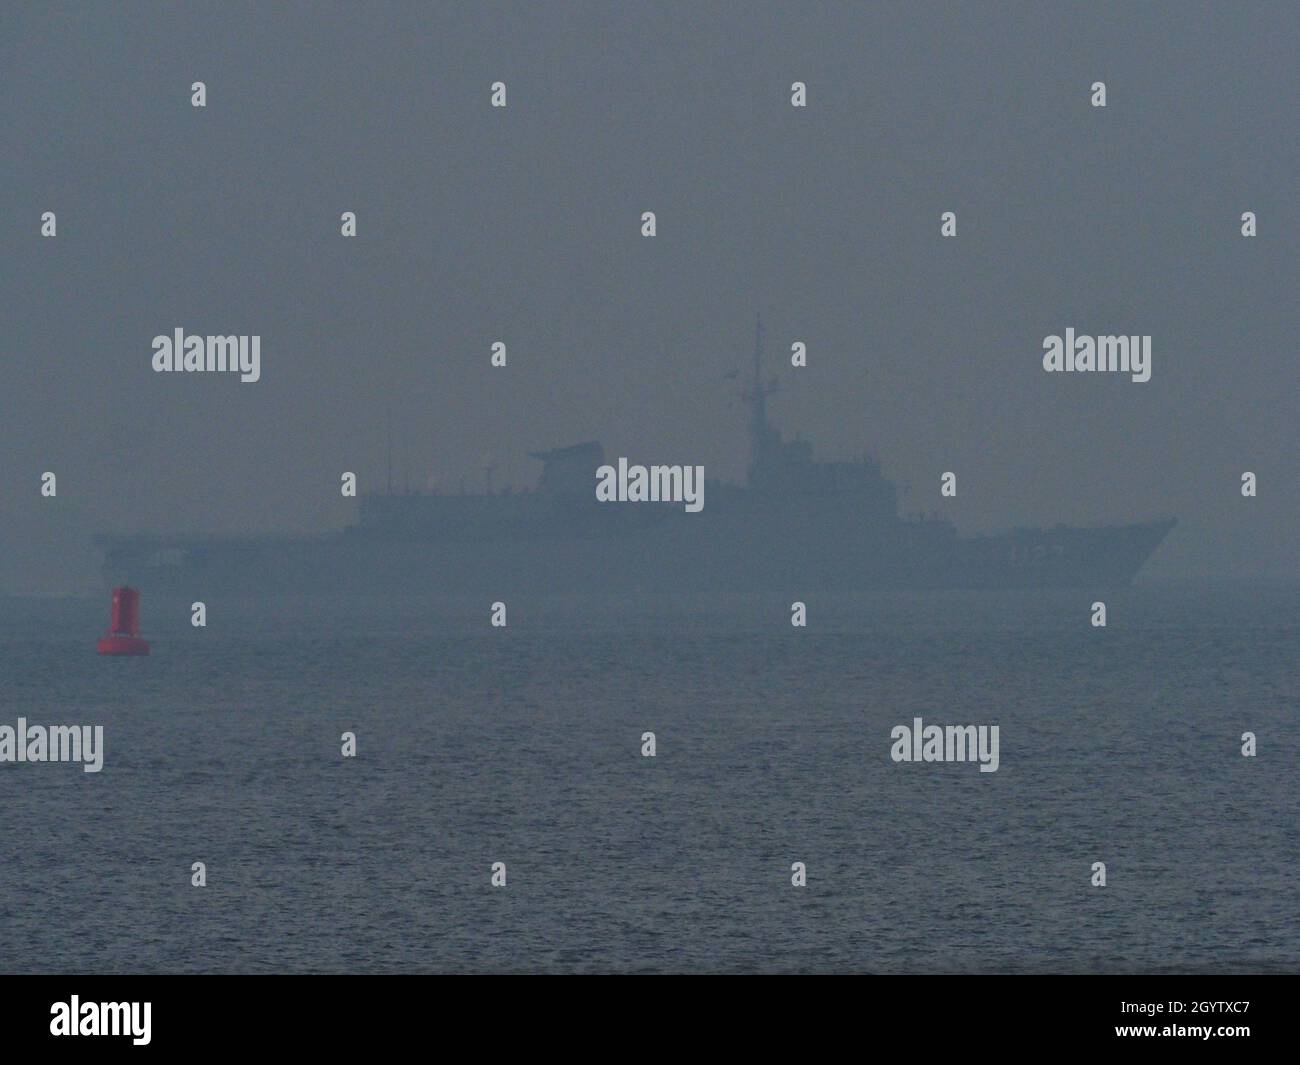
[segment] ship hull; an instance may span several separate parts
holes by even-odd
[[[514,594],[603,594],[624,592],[779,591],[797,595],[811,590],[1071,587],[1104,588],[1128,585],[1174,524],[1168,520],[1118,526],[1024,529],[986,537],[958,537],[946,522],[898,522],[841,536],[828,535],[826,525],[796,518],[778,529],[755,524],[751,515],[705,525],[687,518],[663,522],[619,536],[590,537],[572,536],[427,539],[367,535],[356,529],[322,538],[212,539],[117,538],[103,541],[105,579],[137,585],[147,594],[196,598],[368,594],[477,594],[500,600]]]

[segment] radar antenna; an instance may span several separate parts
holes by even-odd
[[[750,456],[749,479],[751,485],[756,483],[757,475],[763,468],[769,447],[769,440],[773,433],[767,422],[766,398],[778,390],[779,382],[775,377],[764,382],[761,368],[763,333],[761,315],[756,315],[756,321],[753,360],[753,381],[742,392],[742,399],[750,408]]]

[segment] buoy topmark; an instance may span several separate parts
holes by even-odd
[[[113,588],[110,632],[97,641],[97,652],[102,655],[149,655],[149,643],[139,636],[139,591],[130,587]]]

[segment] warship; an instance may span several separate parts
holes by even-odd
[[[596,440],[530,454],[542,464],[536,487],[526,491],[393,492],[361,493],[356,525],[318,536],[98,536],[106,583],[134,585],[148,594],[185,597],[434,594],[481,594],[496,598],[521,592],[544,594],[707,591],[804,593],[810,590],[1077,587],[1098,589],[1128,584],[1174,525],[1173,518],[1111,525],[1018,528],[992,535],[960,535],[953,523],[938,516],[906,517],[899,513],[899,490],[874,459],[820,461],[807,441],[786,439],[768,420],[767,401],[777,382],[762,375],[762,326],[757,323],[751,379],[740,393],[748,412],[750,448],[745,484],[710,483],[706,507],[692,514],[676,502],[601,501],[594,490],[606,455]]]

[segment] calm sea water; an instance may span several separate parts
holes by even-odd
[[[788,598],[510,601],[507,629],[489,628],[487,603],[210,604],[207,630],[190,627],[188,604],[143,603],[150,658],[102,659],[93,650],[108,613],[102,602],[5,600],[0,629],[0,723],[103,724],[107,754],[99,775],[72,765],[0,764],[0,969],[7,971],[954,971],[1297,970],[1300,966],[1298,795],[1300,589],[1136,588],[1108,595],[1108,628],[1091,628],[1085,592],[817,597],[805,631],[790,627]],[[893,764],[889,730],[918,716],[934,724],[999,724],[1001,768],[985,775],[969,764]],[[358,758],[340,757],[342,731],[358,734]],[[1108,887],[1090,887],[1092,862],[1107,863]],[[1259,756],[1241,757],[1242,732],[1258,734]],[[640,756],[642,732],[657,733],[658,757]],[[193,861],[206,862],[208,887],[190,887]],[[508,887],[489,886],[494,861],[507,863]],[[807,863],[808,887],[790,886],[793,861]]]

